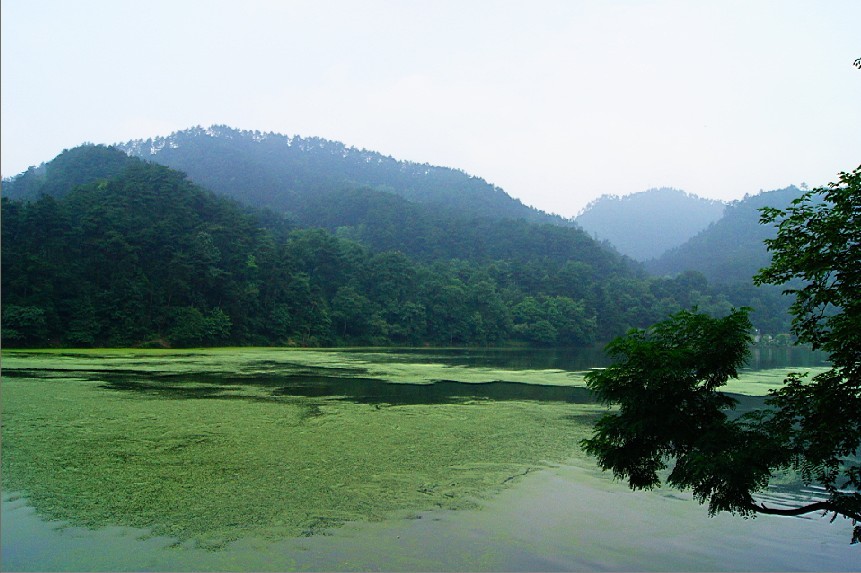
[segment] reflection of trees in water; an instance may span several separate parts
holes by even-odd
[[[273,397],[299,397],[344,400],[357,403],[398,405],[417,404],[447,404],[479,400],[507,401],[512,400],[529,400],[547,402],[592,403],[591,394],[587,388],[527,384],[514,382],[496,381],[481,383],[470,383],[442,380],[429,384],[394,383],[372,378],[344,377],[297,374],[293,375],[260,375],[253,377],[221,377],[210,375],[203,378],[199,376],[190,377],[170,376],[160,379],[149,376],[145,379],[130,375],[108,377],[101,386],[107,389],[137,392],[184,399],[265,399],[266,395]],[[243,387],[250,390],[246,393],[240,392]]]
[[[792,346],[785,347],[756,347],[752,348],[750,357],[748,358],[747,367],[756,370],[789,367],[811,367],[828,365],[827,354],[820,351],[814,351],[804,347]]]

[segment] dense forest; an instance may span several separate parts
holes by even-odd
[[[723,202],[702,198],[677,189],[657,188],[624,196],[604,195],[593,201],[576,217],[575,221],[582,228],[599,239],[608,241],[622,253],[640,262],[658,257],[667,250],[682,244],[722,216],[725,206]]]
[[[359,187],[325,192],[290,215],[252,208],[201,188],[177,171],[130,157],[115,149],[89,145],[65,152],[55,160],[4,183],[4,191],[27,183],[30,200],[2,198],[2,240],[3,343],[8,346],[263,345],[483,345],[517,343],[560,346],[588,344],[609,339],[631,327],[648,325],[676,310],[694,306],[720,315],[741,304],[755,306],[754,323],[765,332],[787,332],[785,301],[747,283],[714,289],[700,273],[685,273],[669,278],[650,278],[636,264],[596,242],[578,228],[508,219],[446,214],[394,194]]]
[[[709,281],[715,283],[730,284],[748,281],[757,271],[770,263],[771,258],[763,241],[776,237],[775,225],[760,225],[761,209],[765,207],[783,208],[802,195],[803,191],[793,186],[782,189],[759,193],[734,202],[727,206],[723,217],[715,222],[683,244],[664,253],[661,257],[645,263],[645,267],[651,272],[658,274],[671,274],[689,270],[701,272]]]
[[[319,194],[362,187],[397,195],[411,202],[426,205],[446,214],[465,214],[496,219],[522,219],[533,222],[546,222],[571,226],[571,222],[524,205],[497,187],[480,178],[455,169],[399,160],[371,151],[358,149],[330,140],[233,129],[225,125],[206,128],[198,127],[177,132],[165,137],[130,141],[116,146],[129,154],[182,171],[193,181],[208,189],[253,206],[269,208],[281,212],[293,212],[303,209],[306,201],[313,200]]]

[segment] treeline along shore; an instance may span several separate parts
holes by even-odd
[[[644,327],[677,310],[694,307],[717,315],[747,304],[754,307],[753,323],[763,334],[789,331],[786,304],[778,292],[749,284],[711,285],[701,273],[689,272],[670,277],[650,277],[641,266],[574,226],[443,211],[377,190],[344,187],[320,194],[301,209],[302,217],[245,205],[204,189],[178,171],[128,156],[115,148],[89,145],[65,152],[41,171],[31,170],[3,184],[6,190],[28,186],[29,196],[2,200],[2,339],[6,347],[84,347],[266,345],[327,346],[360,345],[458,346],[522,344],[552,346],[580,346],[606,341],[632,327]],[[308,212],[342,222],[348,214],[365,213],[361,221],[335,226],[308,222]]]

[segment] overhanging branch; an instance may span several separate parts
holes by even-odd
[[[764,514],[786,516],[797,516],[817,511],[832,512],[857,521],[861,521],[861,515],[855,512],[845,510],[828,501],[821,501],[798,507],[782,509],[766,507],[763,502],[758,504],[754,503],[749,505],[749,509],[755,512]]]

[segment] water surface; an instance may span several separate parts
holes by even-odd
[[[632,493],[596,470],[577,445],[601,410],[583,386],[584,371],[607,364],[594,351],[448,350],[431,349],[324,351],[270,349],[223,349],[185,351],[4,352],[2,566],[8,570],[857,570],[859,552],[848,546],[849,527],[819,519],[707,517],[704,508],[672,490]],[[762,394],[789,369],[822,368],[821,357],[771,351],[756,355],[738,391]],[[741,397],[744,407],[761,403],[762,397]]]

